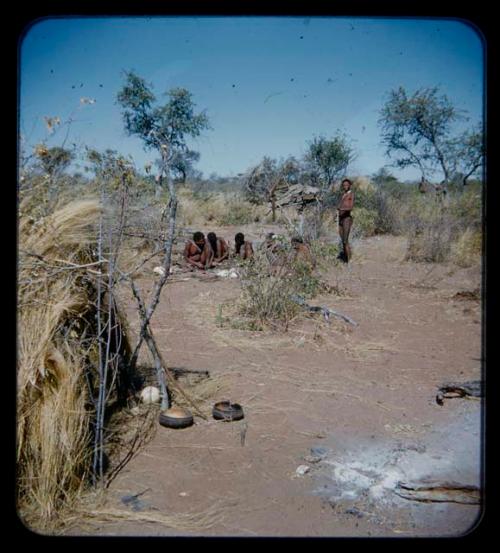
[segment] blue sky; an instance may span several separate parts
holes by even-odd
[[[124,17],[97,18],[72,17],[42,20],[29,29],[20,46],[20,132],[27,149],[44,140],[51,146],[62,145],[68,127],[60,128],[50,137],[43,118],[58,116],[63,121],[73,118],[66,144],[84,145],[101,150],[110,148],[132,156],[139,167],[155,157],[144,151],[138,138],[126,136],[116,96],[123,83],[123,70],[133,69],[150,84],[159,99],[170,87],[184,87],[191,91],[198,110],[206,110],[213,128],[189,144],[202,154],[197,168],[206,174],[233,175],[244,171],[267,155],[278,158],[292,155],[301,158],[314,135],[334,136],[338,130],[345,134],[355,149],[358,157],[349,169],[350,175],[371,174],[389,163],[380,144],[378,114],[390,90],[403,85],[410,93],[421,87],[438,86],[457,108],[466,110],[474,122],[483,116],[483,45],[477,32],[465,22],[441,19],[302,17]],[[401,179],[411,179],[418,175],[414,170],[393,171]],[[95,99],[93,104],[81,104],[81,97]]]

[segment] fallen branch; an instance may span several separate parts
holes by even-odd
[[[339,312],[329,308],[321,306],[312,306],[306,303],[304,299],[300,296],[295,295],[290,297],[293,302],[299,305],[305,309],[310,312],[319,312],[323,314],[325,320],[329,322],[330,316],[334,316],[342,319],[348,323],[354,326],[359,326],[354,320],[347,316]]]
[[[480,491],[477,486],[467,485],[454,482],[426,481],[410,483],[399,482],[395,489],[395,493],[404,498],[424,502],[451,502],[467,504],[480,504]]]
[[[470,382],[456,383],[447,383],[441,386],[436,397],[436,401],[439,405],[443,405],[444,399],[469,397],[474,398],[479,398],[483,397],[483,385],[481,381],[468,381]]]
[[[209,377],[211,375],[210,374],[208,370],[200,369],[189,369],[182,367],[170,367],[169,369],[174,375],[175,376],[182,376],[188,374],[192,374]]]

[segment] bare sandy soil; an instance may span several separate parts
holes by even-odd
[[[217,323],[220,304],[233,304],[239,296],[239,279],[177,278],[166,286],[152,324],[164,358],[171,366],[210,370],[210,382],[221,387],[200,406],[209,415],[214,402],[225,398],[243,405],[246,419],[234,423],[196,417],[193,427],[176,431],[159,426],[153,439],[125,468],[110,486],[108,508],[130,512],[130,518],[116,522],[101,520],[72,531],[77,534],[147,536],[295,536],[324,537],[353,536],[454,536],[469,532],[480,519],[480,506],[450,502],[417,502],[396,495],[397,483],[430,478],[480,486],[481,451],[481,401],[473,398],[448,399],[441,407],[435,400],[438,387],[445,382],[481,379],[481,301],[454,295],[480,288],[480,267],[461,269],[450,265],[403,262],[406,244],[403,238],[383,236],[355,242],[352,264],[331,268],[324,278],[343,293],[317,296],[310,304],[330,306],[352,317],[360,326],[354,327],[336,318],[329,323],[317,316],[297,318],[287,332],[237,330]],[[140,515],[171,517],[171,525],[140,520]],[[133,302],[128,305],[132,328],[138,328]],[[123,497],[145,491],[135,503],[124,504]],[[144,290],[150,289],[155,274],[140,281]],[[253,240],[261,237],[267,228],[254,235],[250,226],[244,230]],[[302,476],[295,472],[300,465],[308,467]],[[224,229],[223,236],[232,237],[235,229]]]

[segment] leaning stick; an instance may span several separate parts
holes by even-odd
[[[155,360],[158,380],[162,395],[162,409],[168,408],[168,396],[166,384],[163,375],[166,375],[172,387],[178,391],[194,409],[199,416],[205,420],[208,418],[201,412],[192,399],[182,388],[178,383],[163,359],[153,335],[149,323],[144,330],[144,338]],[[144,303],[136,286],[132,279],[128,279],[133,293],[138,305],[140,315],[143,321],[146,316],[146,309]]]

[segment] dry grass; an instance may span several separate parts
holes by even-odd
[[[64,518],[59,527],[50,529],[45,533],[62,535],[66,534],[91,535],[95,534],[107,524],[139,523],[160,525],[176,532],[198,533],[224,523],[225,517],[225,512],[235,504],[236,500],[232,498],[217,501],[207,508],[196,512],[171,512],[165,514],[155,510],[136,511],[115,507],[109,504],[109,497],[105,492],[99,490],[86,493],[80,500],[77,506],[64,512]]]
[[[272,224],[272,214],[270,208],[267,204],[255,204],[248,201],[237,193],[228,193],[218,192],[202,195],[195,194],[190,190],[186,188],[178,190],[179,208],[178,222],[180,227],[201,228],[207,225],[219,227],[242,225],[246,225],[254,223],[265,224]],[[288,224],[292,222],[297,223],[299,218],[295,208],[285,207],[277,210],[275,224]]]
[[[98,201],[89,200],[72,203],[48,216],[36,221],[25,216],[20,219],[19,245],[20,251],[18,302],[17,433],[17,493],[19,514],[28,525],[41,529],[49,526],[62,507],[72,502],[82,491],[89,469],[89,416],[87,386],[83,370],[88,347],[79,338],[82,331],[90,325],[85,317],[90,316],[93,288],[85,278],[88,268],[74,267],[93,263],[92,247],[96,236],[95,227],[100,211]]]
[[[452,262],[461,267],[465,268],[470,267],[479,262],[482,254],[482,233],[479,231],[467,228],[459,237],[453,245],[452,244],[450,257]]]
[[[78,525],[93,523],[93,521],[101,526],[103,522],[118,523],[129,522],[150,523],[159,524],[173,530],[193,534],[223,524],[225,518],[224,513],[228,506],[225,502],[220,502],[200,512],[165,514],[150,511],[140,512],[128,511],[124,509],[103,506],[96,509],[81,510],[79,513]]]
[[[192,399],[200,408],[203,413],[209,417],[211,416],[212,404],[214,399],[220,397],[223,392],[227,389],[226,377],[221,375],[205,378],[190,386],[184,386],[184,389],[188,392]],[[175,405],[189,409],[191,405],[181,395],[175,395]]]
[[[407,260],[419,262],[440,262],[451,261],[462,267],[470,267],[480,259],[482,242],[481,225],[481,197],[469,191],[451,194],[442,204],[431,197],[413,197],[400,207],[399,214],[399,227],[408,238]]]
[[[200,196],[194,195],[189,189],[181,189],[178,194],[179,202],[179,225],[189,227],[202,226],[208,223],[218,226],[226,226],[270,221],[270,216],[266,207],[253,204],[236,195],[217,193],[211,194],[207,196]]]

